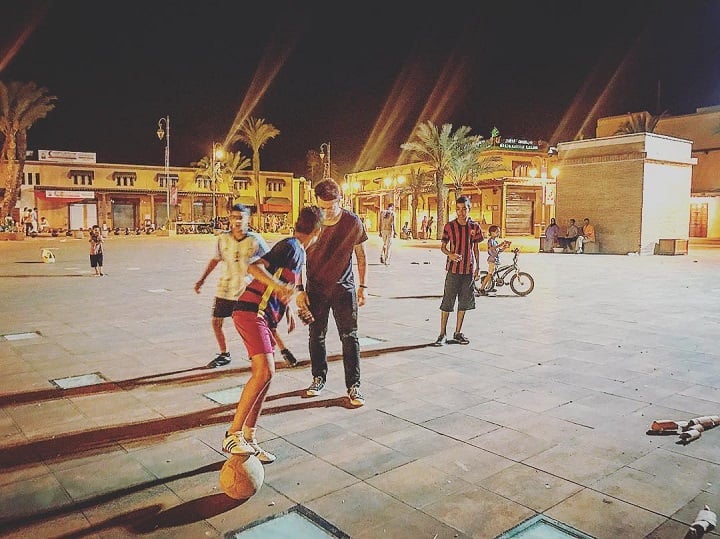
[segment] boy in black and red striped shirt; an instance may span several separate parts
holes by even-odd
[[[446,267],[446,276],[441,307],[440,334],[433,344],[438,347],[447,343],[446,330],[449,315],[454,309],[457,297],[457,311],[456,326],[453,339],[457,343],[467,345],[470,341],[461,333],[465,312],[475,308],[474,281],[478,278],[479,270],[479,245],[484,238],[479,224],[469,218],[470,200],[465,196],[459,196],[456,201],[456,207],[457,217],[444,226],[441,242],[441,251],[447,256]]]

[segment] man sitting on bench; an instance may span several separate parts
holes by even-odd
[[[576,253],[581,254],[583,251],[583,245],[586,243],[595,243],[595,231],[594,227],[590,222],[588,218],[585,218],[583,222],[584,222],[581,235],[578,236],[576,243]]]

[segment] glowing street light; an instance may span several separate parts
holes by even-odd
[[[221,162],[225,155],[222,145],[218,142],[213,142],[211,150],[211,169],[212,203],[213,216],[212,218],[214,226],[217,217],[216,204],[217,170],[222,163]]]
[[[161,141],[165,138],[165,168],[166,206],[167,228],[169,232],[171,227],[170,210],[170,186],[169,167],[170,145],[170,115],[159,119],[158,122],[157,136]]]
[[[331,178],[331,165],[330,146],[330,142],[320,144],[320,153],[319,153],[321,160],[323,163],[323,174],[322,179]]]

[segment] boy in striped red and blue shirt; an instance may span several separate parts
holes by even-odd
[[[441,241],[441,251],[447,256],[446,265],[446,276],[441,307],[440,334],[434,343],[435,346],[441,346],[447,343],[446,330],[449,315],[454,309],[457,298],[457,314],[455,331],[453,337],[454,342],[466,345],[469,341],[462,332],[462,327],[465,311],[475,309],[474,282],[479,276],[479,245],[484,239],[480,225],[469,218],[470,200],[465,196],[459,196],[456,201],[457,218],[445,224]]]

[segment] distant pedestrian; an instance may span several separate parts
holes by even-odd
[[[306,270],[307,282],[306,291],[298,294],[296,299],[300,317],[305,318],[307,313],[312,314],[306,319],[312,320],[309,325],[309,349],[313,380],[306,392],[308,396],[318,396],[325,386],[328,369],[326,347],[325,343],[330,311],[332,310],[342,345],[345,382],[350,403],[355,406],[362,406],[365,400],[360,390],[360,350],[357,332],[358,307],[365,305],[367,266],[365,246],[367,235],[360,219],[355,213],[341,207],[340,203],[342,196],[339,185],[333,179],[325,179],[317,184],[314,189],[318,205],[322,213],[322,229],[317,242],[308,249]],[[356,260],[359,283],[356,290],[352,261],[353,253]]]
[[[33,226],[32,209],[25,207],[23,212],[22,221],[24,228],[26,236],[30,236],[33,230]]]
[[[380,236],[383,243],[380,258],[380,263],[388,266],[391,253],[391,247],[393,238],[396,236],[394,204],[390,203],[386,210],[382,211],[380,217]]]
[[[277,242],[270,251],[255,263],[249,265],[248,272],[254,279],[239,297],[233,316],[233,322],[243,340],[252,364],[250,377],[243,388],[232,423],[223,441],[223,451],[238,455],[255,455],[262,463],[270,463],[276,460],[276,456],[261,448],[256,439],[256,424],[275,371],[274,352],[277,337],[274,329],[284,314],[292,315],[286,305],[296,288],[302,290],[302,269],[306,258],[305,249],[315,241],[320,230],[320,213],[316,207],[305,207],[300,210],[293,236]]]
[[[199,294],[200,290],[209,274],[222,262],[222,273],[218,282],[212,313],[212,326],[219,349],[219,354],[206,367],[213,368],[226,365],[231,361],[223,328],[224,319],[232,316],[236,301],[245,288],[248,264],[253,263],[269,250],[266,241],[258,234],[248,230],[250,215],[250,209],[239,203],[232,207],[230,214],[230,231],[219,233],[215,253],[208,263],[200,279],[195,283],[194,290]]]
[[[425,236],[426,239],[432,239],[432,230],[434,222],[434,218],[435,217],[431,216],[426,223]]]
[[[446,263],[446,273],[443,297],[441,305],[440,333],[433,346],[444,346],[447,342],[446,331],[449,315],[454,309],[457,298],[457,314],[455,330],[453,339],[456,343],[467,345],[469,341],[462,332],[462,328],[465,312],[475,308],[474,281],[479,276],[479,244],[484,240],[480,225],[469,218],[470,201],[466,196],[459,196],[456,201],[456,209],[457,217],[445,225],[441,240],[441,251],[447,256]]]
[[[420,230],[419,228],[420,237],[424,239],[427,239],[426,233],[427,227],[427,216],[423,216],[422,220],[420,224]]]
[[[104,247],[103,249],[104,241],[99,228],[98,225],[94,225],[90,230],[90,236],[89,240],[90,246],[90,264],[95,273],[95,276],[103,276]]]

